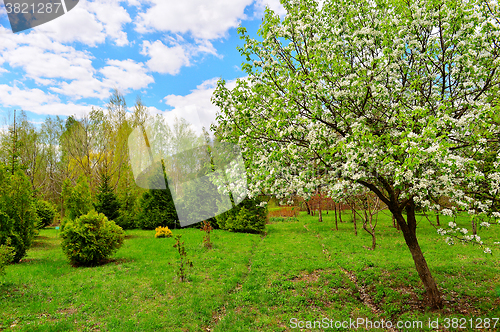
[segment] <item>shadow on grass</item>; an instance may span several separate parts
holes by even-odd
[[[0,294],[2,294],[0,298],[4,299],[9,298],[20,298],[24,296],[28,291],[28,286],[24,284],[16,284],[12,282],[4,281],[3,283],[0,279]]]
[[[33,242],[31,249],[45,249],[49,250],[60,245],[59,244],[52,238],[40,237],[39,235]],[[48,241],[44,240],[46,239],[51,239]]]
[[[86,264],[88,265],[80,264],[71,264],[72,267],[79,268],[89,268],[102,266],[106,265],[111,264],[117,265],[125,263],[133,262],[135,261],[134,259],[126,258],[109,258],[101,260],[98,263],[94,264]]]

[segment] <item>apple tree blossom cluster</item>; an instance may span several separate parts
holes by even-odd
[[[219,81],[212,100],[220,109],[214,129],[221,139],[240,145],[245,159],[250,194],[271,193],[282,199],[296,195],[309,199],[318,187],[330,197],[338,199],[364,188],[373,192],[385,203],[400,211],[410,204],[446,215],[453,215],[459,210],[500,219],[498,210],[500,194],[500,155],[499,150],[500,126],[498,102],[500,77],[500,32],[499,7],[496,1],[443,1],[417,0],[405,2],[388,0],[368,1],[324,0],[321,4],[313,0],[285,0],[286,15],[283,19],[268,9],[257,38],[250,37],[243,26],[238,30],[245,44],[238,49],[246,61],[242,67],[249,77],[238,80],[234,89],[228,90],[223,80]],[[471,237],[468,230],[450,226],[438,232],[453,241],[452,235],[461,234],[464,240],[480,242],[480,237]],[[438,197],[448,197],[451,205],[444,208],[435,202]]]

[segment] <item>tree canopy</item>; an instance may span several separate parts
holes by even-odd
[[[430,0],[400,1],[387,0],[363,1],[326,0],[321,4],[312,0],[287,0],[282,2],[288,13],[283,19],[268,9],[258,33],[259,39],[250,37],[242,26],[238,31],[246,44],[238,50],[247,61],[242,65],[249,77],[237,80],[235,89],[227,89],[223,80],[219,81],[212,100],[220,109],[216,134],[224,140],[239,143],[245,155],[251,193],[255,195],[262,191],[275,194],[282,198],[296,194],[308,198],[318,186],[334,198],[364,187],[376,194],[390,209],[401,228],[432,306],[441,307],[442,300],[417,242],[415,212],[416,205],[431,209],[439,209],[431,198],[446,196],[454,203],[454,209],[444,209],[441,213],[450,214],[457,208],[469,210],[473,213],[489,212],[500,218],[500,213],[491,210],[492,200],[469,194],[481,181],[489,180],[486,185],[493,197],[499,193],[498,172],[499,155],[494,143],[498,142],[500,130],[494,119],[499,87],[499,38],[500,28],[497,4],[484,1],[434,1]],[[495,165],[488,173],[477,153],[487,150],[492,151]]]

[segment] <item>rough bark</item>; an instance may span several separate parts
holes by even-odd
[[[410,251],[420,278],[424,285],[428,302],[431,307],[439,309],[443,307],[443,301],[434,279],[432,276],[417,239],[416,232],[416,226],[415,209],[414,205],[411,201],[406,207],[407,217],[406,222],[400,210],[394,206],[391,207],[391,211],[394,215],[402,231],[406,243]]]

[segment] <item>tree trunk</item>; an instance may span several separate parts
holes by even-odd
[[[414,203],[409,203],[406,207],[407,219],[406,222],[400,210],[398,209],[391,208],[391,211],[394,215],[402,231],[406,243],[412,256],[418,273],[420,278],[423,283],[426,290],[426,294],[429,304],[433,308],[437,308],[439,309],[443,307],[443,301],[442,299],[436,283],[432,276],[418,242],[416,234],[416,223]]]
[[[310,210],[309,205],[306,200],[304,200],[305,206],[306,204],[307,214],[310,215],[311,215],[311,211]]]
[[[437,226],[440,226],[439,212],[437,212],[436,215],[436,220]]]
[[[394,218],[394,215],[392,215],[392,220],[394,229],[395,228],[397,228],[395,216]]]
[[[319,210],[318,208],[319,220],[317,221],[322,222],[323,222],[322,215],[321,197],[320,195],[320,199],[318,204]]]
[[[474,219],[472,219],[472,231],[474,236],[478,234],[477,233],[476,220]]]
[[[342,223],[342,211],[340,203],[339,206],[339,222]]]
[[[353,218],[354,230],[355,237],[356,235],[357,237],[357,232],[356,215],[356,211],[354,205],[352,207]]]
[[[363,226],[362,226],[365,231],[371,235],[372,239],[372,244],[371,249],[374,250],[376,249],[376,241],[375,230],[372,221],[372,217],[371,213],[367,213],[367,209],[365,209],[364,214]],[[369,223],[370,230],[368,230],[368,225]]]
[[[367,207],[365,210],[365,219],[368,219],[371,231],[370,235],[372,236],[372,250],[375,250],[376,246],[376,239],[375,232],[375,228],[373,225],[372,220],[373,216],[370,211],[369,215],[367,214],[368,204]]]
[[[335,223],[336,229],[338,232],[338,227],[337,212],[337,206],[335,202],[334,204],[334,208],[335,218]]]

